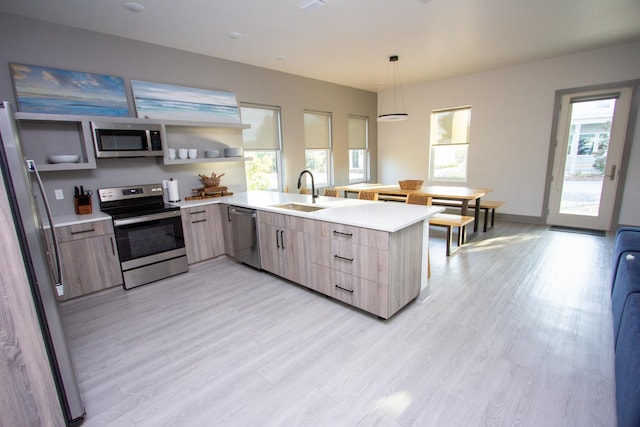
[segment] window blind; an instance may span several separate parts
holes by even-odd
[[[243,130],[244,149],[248,150],[280,150],[280,136],[279,107],[263,106],[255,107],[245,106],[241,106],[241,114],[242,122],[251,125],[251,128]]]
[[[331,117],[330,113],[314,112],[305,111],[304,116],[304,124],[305,146],[308,149],[330,149],[331,141]]]
[[[368,119],[365,117],[361,117],[351,116],[348,120],[348,129],[349,149],[367,149],[367,127]]]

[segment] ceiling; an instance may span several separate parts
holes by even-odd
[[[403,86],[503,67],[631,41],[640,40],[640,0],[314,0],[328,3],[312,11],[304,11],[298,8],[302,0],[135,0],[146,8],[141,12],[132,12],[124,8],[125,0],[0,0],[0,11],[170,47],[376,92],[384,90],[389,70],[389,55],[399,55],[398,69]],[[240,33],[240,38],[230,38],[228,33]]]

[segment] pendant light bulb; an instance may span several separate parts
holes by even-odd
[[[398,55],[393,55],[389,57],[389,65],[385,85],[380,104],[381,111],[385,111],[385,97],[391,72],[393,72],[393,107],[389,113],[383,113],[377,116],[377,122],[391,122],[407,120],[409,115],[405,113],[404,102],[401,85],[399,71],[397,63],[399,59]],[[398,103],[398,93],[399,91],[400,101],[402,109],[399,108]]]

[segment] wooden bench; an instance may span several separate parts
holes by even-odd
[[[403,195],[389,195],[381,193],[380,192],[378,199],[378,200],[383,201],[387,201],[400,202],[405,203],[407,197]]]
[[[491,213],[491,225],[489,229],[494,227],[495,213],[495,209],[499,208],[506,203],[503,201],[489,201],[481,200],[480,209],[484,210],[484,216],[483,231],[487,232],[488,228],[488,220],[489,210]],[[475,209],[475,204],[473,206]]]
[[[458,228],[457,245],[458,249],[465,242],[466,236],[466,226],[474,221],[474,217],[439,213],[429,219],[429,225],[446,227],[447,229],[446,256],[450,256],[452,252],[453,232],[454,227]]]
[[[489,229],[493,228],[495,223],[495,210],[506,203],[502,201],[490,201],[481,199],[480,209],[484,211],[484,215],[483,230],[485,232]],[[455,200],[433,199],[431,204],[435,205],[456,208],[462,208],[462,202]],[[473,202],[469,204],[469,208],[476,209],[476,204],[474,200]],[[489,213],[491,213],[491,227],[488,226],[488,221]]]

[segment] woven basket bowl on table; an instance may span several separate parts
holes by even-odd
[[[424,180],[400,180],[399,183],[400,188],[404,190],[417,190],[421,188],[423,184]]]

